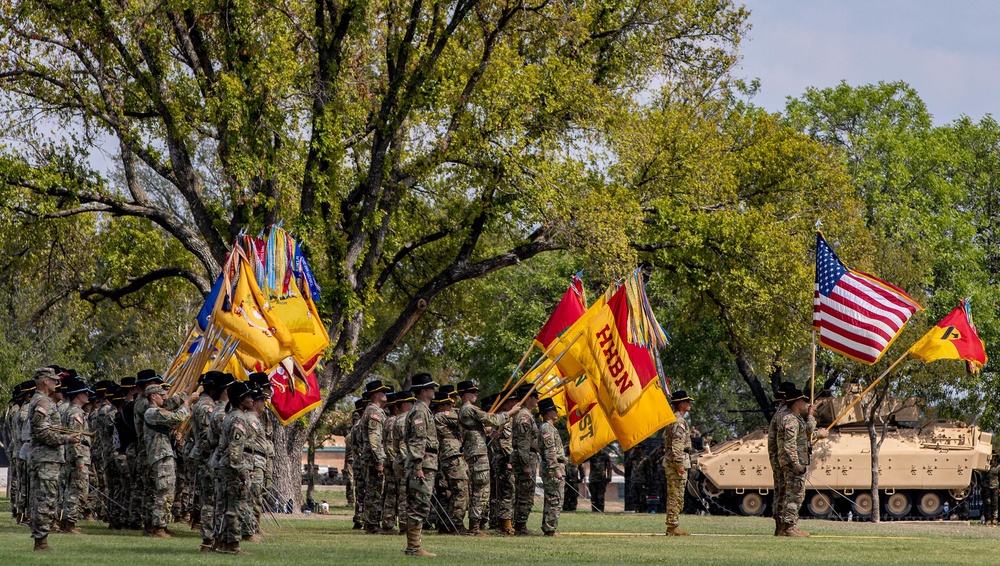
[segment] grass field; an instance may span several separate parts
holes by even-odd
[[[405,545],[405,537],[364,535],[351,530],[350,514],[343,504],[343,491],[323,490],[316,497],[334,503],[329,516],[298,517],[278,516],[279,527],[269,518],[264,542],[243,545],[253,555],[242,557],[198,553],[198,534],[177,524],[178,537],[170,540],[153,540],[132,532],[111,532],[98,523],[83,523],[84,536],[52,535],[50,541],[56,553],[33,553],[27,528],[13,524],[5,500],[0,500],[0,542],[3,564],[125,565],[130,566],[244,564],[297,565],[382,564],[445,561],[451,564],[651,563],[704,564],[981,564],[993,562],[1000,539],[1000,528],[990,528],[958,522],[885,523],[881,524],[803,521],[801,526],[815,535],[807,539],[772,538],[773,522],[764,518],[682,516],[682,527],[697,533],[691,537],[664,537],[663,516],[616,513],[601,515],[587,511],[562,514],[560,522],[561,538],[475,538],[425,534],[424,546],[439,555],[437,559],[406,557],[400,551]],[[540,515],[533,515],[529,527],[537,531]]]

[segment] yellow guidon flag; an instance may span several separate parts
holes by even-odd
[[[979,337],[970,315],[967,300],[962,300],[959,306],[953,310],[909,349],[908,354],[925,362],[945,359],[962,360],[966,361],[970,372],[978,372],[987,362],[984,344]]]

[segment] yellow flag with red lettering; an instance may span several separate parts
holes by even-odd
[[[608,444],[616,439],[614,431],[605,414],[598,404],[596,392],[590,380],[585,375],[567,383],[563,389],[565,398],[567,421],[570,440],[570,458],[576,464],[580,464]]]

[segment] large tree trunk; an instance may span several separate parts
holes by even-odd
[[[880,520],[879,473],[879,453],[881,445],[885,438],[888,427],[888,421],[882,418],[880,434],[876,433],[876,421],[879,417],[879,412],[888,392],[888,382],[884,382],[883,387],[876,393],[874,398],[865,410],[865,422],[869,437],[871,454],[871,470],[872,474],[871,493],[873,507],[871,521],[879,524]]]
[[[302,449],[308,436],[306,431],[297,425],[293,424],[288,426],[277,426],[274,430],[274,443],[275,449],[273,479],[273,494],[285,504],[291,499],[293,513],[299,513],[303,502],[301,486],[301,455]]]

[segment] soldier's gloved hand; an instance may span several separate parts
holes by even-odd
[[[422,468],[414,471],[414,477],[422,481],[423,480],[425,479],[424,473],[422,469]]]
[[[69,435],[68,442],[73,445],[77,445],[81,443],[81,438],[79,434],[71,434],[73,435]]]
[[[676,468],[677,473],[680,475],[684,474],[686,470],[685,469],[682,465],[677,465]]]
[[[824,428],[821,428],[816,431],[816,434],[817,438],[821,439],[825,439],[829,437],[829,430]]]
[[[804,474],[806,471],[806,467],[801,465],[798,465],[795,469],[798,474]]]

